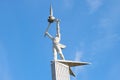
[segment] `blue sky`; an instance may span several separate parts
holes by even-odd
[[[60,19],[61,21],[60,25],[61,29],[62,38],[61,42],[67,46],[63,51],[64,55],[67,60],[86,61],[93,64],[81,67],[72,68],[76,75],[76,80],[120,80],[120,53],[120,9],[119,0],[56,0],[54,1],[52,0],[52,3],[54,11],[54,16]],[[49,13],[49,9],[51,1],[49,0],[0,0],[0,80],[51,80],[51,74],[50,61],[53,60],[52,45],[51,41],[46,37],[43,36],[46,28],[48,24],[47,20]],[[53,24],[49,32],[54,33],[54,26]],[[75,80],[72,76],[70,80]]]

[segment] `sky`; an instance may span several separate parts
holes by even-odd
[[[52,3],[54,14],[56,18],[60,19],[61,37],[61,42],[67,46],[63,51],[66,60],[79,61],[88,62],[92,63],[89,65],[72,68],[74,73],[76,74],[76,77],[71,77],[71,80],[120,80],[120,23],[120,0],[0,0],[0,80],[52,80],[51,74],[51,70],[50,61],[53,60],[52,43],[50,39],[46,37],[44,37],[44,33],[48,25],[47,19],[49,15],[49,11],[50,3]],[[53,36],[55,33],[55,26],[56,25],[52,24],[49,31]]]

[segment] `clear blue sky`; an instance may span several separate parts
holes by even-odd
[[[61,43],[62,43],[68,46],[63,51],[64,55],[67,60],[71,60],[84,61],[90,62],[93,64],[85,66],[74,68],[73,69],[76,75],[77,80],[120,80],[120,4],[120,0],[56,0],[52,1],[54,12],[54,16],[62,20],[60,24],[62,37]],[[47,20],[49,13],[50,0],[0,0],[0,80],[51,80],[51,73],[50,62],[53,58],[52,48],[52,44],[50,40],[43,36],[46,28],[48,24]],[[53,24],[50,31],[52,33],[55,28]],[[70,80],[75,80],[72,76]]]

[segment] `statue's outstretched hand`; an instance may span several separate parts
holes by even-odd
[[[45,35],[49,34],[47,33],[49,32],[45,32]]]
[[[49,33],[47,32],[45,32],[44,37]]]

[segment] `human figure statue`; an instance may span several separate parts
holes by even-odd
[[[53,50],[54,56],[54,60],[57,60],[57,52],[59,54],[61,59],[64,60],[65,60],[64,56],[62,52],[62,49],[66,47],[65,45],[61,44],[60,43],[61,37],[60,30],[60,26],[59,25],[60,21],[58,19],[54,22],[56,22],[56,32],[57,32],[55,37],[54,37],[48,33],[48,31],[44,33],[52,40],[53,46]]]

